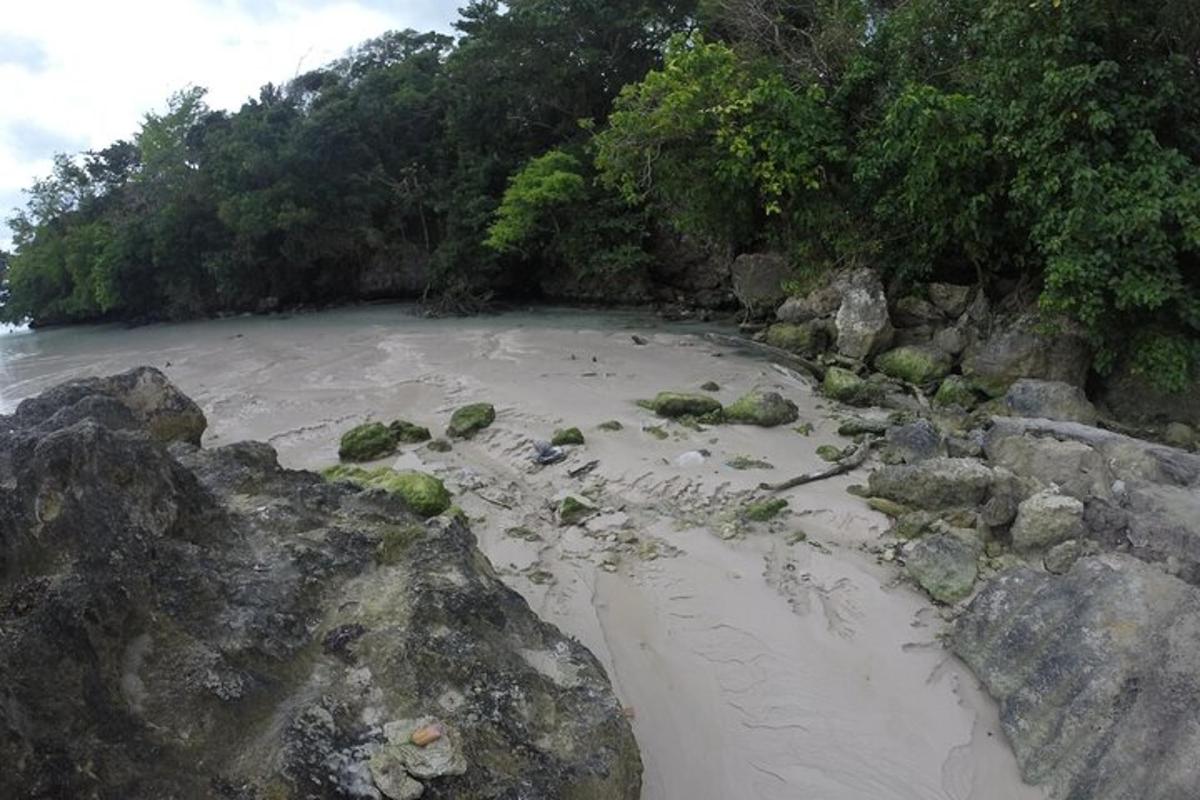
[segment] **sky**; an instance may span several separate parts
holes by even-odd
[[[10,234],[4,223],[12,208],[23,205],[22,189],[49,172],[53,154],[101,148],[118,139],[131,137],[146,112],[165,108],[165,100],[174,92],[192,85],[207,87],[209,107],[235,109],[267,82],[280,83],[338,57],[353,45],[392,29],[449,30],[460,2],[453,0],[35,0],[3,0],[0,15],[0,249],[9,246]]]

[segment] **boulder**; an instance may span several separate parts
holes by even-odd
[[[1041,550],[1083,535],[1084,504],[1076,498],[1060,494],[1054,490],[1043,490],[1020,503],[1011,531],[1014,548],[1020,551]]]
[[[987,498],[994,478],[993,470],[975,459],[933,458],[916,464],[885,466],[872,473],[869,479],[870,494],[892,500],[918,509],[935,510],[981,505]]]
[[[752,314],[759,314],[778,307],[788,296],[782,285],[791,277],[791,268],[787,257],[778,253],[755,253],[739,255],[734,261],[732,268],[732,285],[734,293],[743,306]]]
[[[714,398],[704,395],[673,392],[660,392],[653,400],[645,401],[644,405],[659,416],[669,418],[675,418],[687,416],[701,417],[707,415],[722,413],[722,404]]]
[[[359,425],[346,432],[340,439],[338,457],[343,461],[366,462],[377,460],[395,453],[397,449],[397,435],[390,427],[378,422]]]
[[[48,422],[57,428],[69,420],[95,416],[101,403],[109,405],[105,422],[113,427],[145,430],[156,440],[164,443],[178,441],[199,445],[208,424],[199,406],[172,385],[161,371],[151,367],[139,367],[117,375],[73,381],[51,388],[39,396],[27,399],[19,405],[16,414],[25,424],[32,425]]]
[[[992,465],[1006,468],[1017,475],[1033,479],[1044,486],[1056,485],[1062,493],[1083,500],[1093,496],[1110,497],[1113,476],[1103,456],[1090,446],[1076,441],[1062,441],[1049,437],[1012,434],[1004,426],[994,425],[985,438],[985,452]]]
[[[836,343],[837,351],[842,355],[853,359],[864,360],[885,349],[892,341],[894,330],[888,313],[887,300],[878,275],[870,269],[857,269],[839,275],[834,284],[841,298],[841,302],[835,318],[837,336]]]
[[[1079,559],[1064,577],[1024,567],[1003,574],[986,585],[957,620],[950,642],[952,650],[971,668],[1000,707],[1001,722],[1026,781],[1046,788],[1055,797],[1101,800],[1189,800],[1200,785],[1200,726],[1195,722],[1200,711],[1200,591],[1130,556],[1112,554]]]
[[[933,399],[933,404],[944,408],[956,406],[965,410],[972,410],[978,401],[976,394],[967,380],[957,375],[949,375],[942,381]]]
[[[1050,381],[1023,377],[1012,384],[1003,398],[1005,406],[1016,416],[1043,418],[1053,420],[1078,422],[1089,425],[1095,424],[1098,418],[1095,408],[1087,399],[1081,387],[1058,381]]]
[[[963,373],[977,389],[993,397],[1000,397],[1019,378],[1033,378],[1062,382],[1077,386],[1083,385],[1090,369],[1092,352],[1086,337],[1075,328],[1063,323],[1063,328],[1055,332],[1047,332],[1041,329],[1042,321],[1035,315],[1023,315],[998,326],[991,336],[967,347],[963,359]]]
[[[727,246],[715,244],[687,234],[683,234],[663,225],[657,225],[652,232],[650,246],[653,256],[646,269],[657,299],[669,302],[683,302],[703,308],[723,308],[735,306],[736,302],[731,288],[732,256]]]
[[[1136,425],[1163,425],[1174,422],[1183,423],[1195,428],[1200,428],[1200,378],[1194,380],[1181,391],[1177,392],[1166,391],[1155,386],[1146,374],[1123,361],[1102,381],[1097,400],[1117,418]]]
[[[831,284],[827,284],[802,297],[789,297],[776,311],[776,319],[781,323],[801,324],[814,320],[832,317],[838,310],[841,304],[841,296],[836,287]]]
[[[971,593],[978,573],[977,561],[982,549],[979,543],[951,533],[938,533],[920,538],[906,553],[906,569],[910,577],[935,600],[949,604],[962,600]]]
[[[398,496],[281,468],[271,447],[249,442],[208,450],[177,440],[168,448],[114,413],[101,383],[90,398],[79,392],[47,392],[30,406],[45,413],[0,417],[0,675],[0,797],[209,798],[336,798],[423,795],[447,797],[639,797],[641,765],[629,723],[598,661],[583,646],[535,616],[525,601],[496,578],[459,514],[423,520]],[[412,720],[435,716],[446,742],[422,753],[399,753]],[[85,404],[96,413],[73,417],[63,411]]]
[[[892,311],[891,316],[897,328],[911,328],[929,325],[936,325],[944,322],[944,317],[941,311],[932,303],[920,297],[908,295],[898,299]]]
[[[765,332],[764,339],[767,344],[795,353],[805,355],[813,355],[825,351],[833,340],[832,324],[826,321],[813,320],[803,323],[777,323],[770,326]]]
[[[882,397],[882,392],[878,386],[870,383],[853,372],[840,367],[832,366],[827,369],[821,388],[823,395],[850,405],[864,407],[876,403]]]
[[[943,283],[930,283],[927,287],[927,295],[932,304],[946,316],[955,319],[962,315],[967,309],[972,293],[972,287]]]
[[[903,346],[884,353],[876,358],[875,367],[888,376],[919,385],[929,384],[946,376],[953,366],[953,359],[938,348],[927,346]]]
[[[725,419],[729,422],[771,427],[795,422],[798,418],[798,406],[793,402],[783,397],[779,393],[754,391],[744,396],[725,408]]]
[[[495,421],[496,415],[494,406],[488,403],[476,403],[459,408],[452,415],[447,430],[447,435],[452,438],[471,438],[479,431],[487,428]]]
[[[932,423],[924,419],[919,419],[911,423],[892,427],[886,434],[884,453],[885,460],[889,463],[913,463],[944,455],[946,449],[942,435]]]

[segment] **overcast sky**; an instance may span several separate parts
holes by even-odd
[[[168,95],[191,84],[207,87],[210,107],[236,109],[264,83],[285,81],[300,71],[316,67],[343,54],[351,46],[391,29],[441,30],[449,33],[458,0],[33,0],[4,0],[0,18],[0,247],[6,247],[10,236],[3,224],[13,206],[23,205],[21,189],[49,171],[52,155],[102,147],[133,134],[146,111],[163,108]]]

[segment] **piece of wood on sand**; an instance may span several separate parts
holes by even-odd
[[[823,470],[807,473],[783,482],[774,484],[768,483],[761,483],[759,488],[766,491],[779,492],[847,473],[861,466],[866,460],[875,442],[875,437],[867,436],[853,453]]]

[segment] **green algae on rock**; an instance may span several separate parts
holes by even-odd
[[[913,345],[899,347],[884,353],[876,359],[875,364],[880,371],[887,375],[913,384],[922,385],[945,377],[950,371],[953,365],[953,360],[949,355],[934,347]]]
[[[329,480],[352,483],[362,488],[377,488],[399,495],[415,513],[424,517],[434,517],[444,512],[451,506],[451,496],[441,480],[429,474],[413,470],[396,471],[386,467],[370,470],[354,466],[340,465],[324,470],[322,474]]]
[[[446,453],[452,451],[453,448],[450,442],[445,439],[439,439],[441,438],[430,441],[425,448],[432,452],[441,453]]]
[[[408,444],[417,444],[429,441],[432,438],[429,429],[404,420],[395,420],[388,426],[395,435],[398,442]]]
[[[661,417],[672,418],[690,416],[701,418],[715,414],[720,414],[723,410],[720,402],[713,398],[703,395],[672,392],[661,392],[652,400],[639,403]]]
[[[764,392],[754,391],[745,395],[726,408],[724,414],[726,421],[735,423],[750,424],[766,427],[773,427],[794,422],[798,419],[798,408],[795,403],[776,392]]]
[[[763,522],[771,520],[785,510],[789,504],[787,500],[780,498],[766,499],[752,502],[743,507],[742,516],[747,520],[757,522]]]
[[[933,399],[934,406],[947,407],[957,406],[970,411],[979,401],[969,381],[961,376],[952,375],[945,378],[940,385]]]
[[[963,599],[971,593],[978,573],[977,561],[981,548],[977,542],[972,542],[953,534],[941,533],[920,539],[906,556],[906,567],[911,577],[935,600],[949,604]]]
[[[567,496],[559,503],[557,511],[559,523],[565,526],[577,524],[595,512],[595,508],[572,496]]]
[[[487,403],[475,403],[457,409],[452,415],[446,434],[452,438],[469,438],[473,436],[479,431],[488,427],[495,421],[496,415],[494,405]]]
[[[357,426],[344,434],[341,438],[339,446],[339,458],[344,461],[361,462],[373,461],[395,453],[397,449],[397,438],[395,432],[383,423],[372,422]]]
[[[880,399],[881,393],[880,389],[849,370],[840,367],[832,366],[827,369],[821,388],[822,393],[831,398],[852,406],[868,406]]]
[[[616,420],[609,420],[598,424],[597,429],[608,432],[615,432],[623,430],[623,426],[622,423]]]
[[[559,429],[554,432],[551,442],[552,446],[575,445],[583,445],[585,442],[584,436],[578,427],[572,427],[571,428]]]

